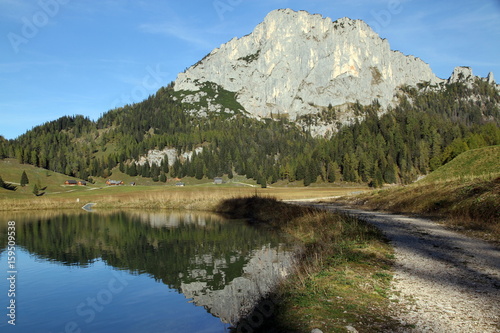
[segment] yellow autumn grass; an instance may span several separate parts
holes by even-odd
[[[416,214],[434,217],[446,224],[488,239],[500,241],[500,177],[493,178],[489,176],[485,177],[452,179],[438,182],[418,182],[409,186],[394,188],[372,192],[348,199],[339,200],[344,202],[357,204],[369,209],[384,210],[399,213]]]
[[[222,200],[237,197],[252,195],[257,195],[265,197],[273,197],[283,200],[293,200],[336,197],[367,190],[363,187],[299,187],[289,188],[281,187],[264,189],[260,188],[220,186],[214,186],[170,187],[164,186],[110,187],[91,190],[68,192],[56,194],[49,194],[39,197],[33,195],[17,196],[12,198],[8,196],[0,197],[0,211],[62,209],[78,209],[88,203],[96,203],[96,208],[111,209],[123,209],[127,208],[140,209],[178,209],[201,210],[212,210]]]

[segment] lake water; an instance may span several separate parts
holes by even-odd
[[[0,331],[21,333],[102,332],[226,332],[241,314],[248,312],[262,293],[268,292],[278,279],[286,276],[291,268],[292,256],[282,239],[268,230],[249,226],[243,221],[227,220],[217,215],[180,212],[83,212],[73,213],[0,214]],[[15,231],[15,262],[8,250],[9,221],[16,221],[11,231]]]

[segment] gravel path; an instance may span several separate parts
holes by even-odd
[[[500,332],[500,249],[489,243],[454,232],[430,220],[377,212],[371,212],[355,209],[349,209],[332,205],[322,205],[323,207],[334,210],[339,210],[358,216],[380,228],[391,242],[395,249],[395,262],[393,288],[394,308],[394,316],[409,328],[404,332]]]

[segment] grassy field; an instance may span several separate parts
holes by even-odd
[[[255,186],[255,182],[239,176],[232,180],[225,179],[226,183],[221,185],[215,185],[212,180],[207,179],[199,180],[192,178],[181,179],[187,185],[183,187],[176,187],[177,180],[173,180],[166,183],[155,183],[151,180],[140,177],[132,177],[116,172],[111,179],[124,180],[125,186],[105,186],[105,179],[97,179],[96,183],[85,186],[69,186],[63,185],[65,180],[74,178],[28,165],[20,165],[15,159],[0,160],[0,174],[5,182],[19,184],[22,172],[26,170],[30,183],[25,187],[20,187],[15,191],[10,191],[0,188],[0,210],[74,209],[78,209],[88,202],[96,203],[95,209],[124,208],[167,209],[186,209],[211,210],[221,200],[241,196],[256,194],[263,196],[270,196],[285,200],[307,199],[349,195],[349,194],[367,190],[369,188],[360,186],[354,187],[350,186],[306,187],[295,184],[282,184],[278,187],[271,186],[265,189]],[[34,184],[41,188],[46,187],[44,196],[37,196],[32,193]],[[133,181],[140,185],[134,186],[127,185]]]
[[[287,233],[304,246],[295,273],[282,282],[275,295],[270,298],[275,305],[271,318],[260,327],[255,327],[257,331],[289,332],[309,332],[316,327],[324,332],[345,332],[347,326],[352,326],[360,332],[392,331],[401,325],[389,316],[391,302],[388,297],[390,291],[391,269],[393,255],[391,247],[385,242],[380,232],[372,226],[351,217],[284,203],[275,199],[254,196],[227,200],[220,203],[216,210],[235,218],[246,218],[258,224],[264,224]],[[268,304],[270,300],[264,300],[255,310],[262,311],[263,304]],[[241,327],[253,319],[248,318],[240,323]]]
[[[480,177],[485,178],[500,177],[500,146],[491,146],[488,147],[467,151],[459,155],[455,159],[434,171],[418,183],[429,183],[456,180],[463,180]]]
[[[4,198],[8,197],[13,198],[21,198],[29,196],[33,196],[33,188],[35,184],[40,188],[46,187],[48,192],[59,192],[63,190],[62,184],[67,180],[76,180],[76,178],[70,177],[44,169],[39,168],[26,164],[20,164],[14,159],[0,159],[0,175],[5,182],[18,186],[16,191],[10,191],[0,188],[0,198]],[[20,182],[23,171],[25,171],[29,180],[29,184],[24,187],[20,187]]]

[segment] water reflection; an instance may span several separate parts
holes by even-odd
[[[210,288],[206,282],[181,283],[181,290],[186,297],[192,298],[197,305],[203,306],[226,323],[236,323],[243,313],[246,313],[253,308],[260,297],[270,292],[279,279],[286,277],[292,264],[292,257],[288,251],[284,250],[280,247],[276,248],[272,248],[268,246],[263,246],[262,248],[253,252],[249,260],[243,268],[243,272],[242,276],[235,278],[221,290],[214,290]]]
[[[292,262],[292,256],[279,237],[268,230],[250,227],[241,221],[231,221],[214,214],[185,212],[120,212],[81,212],[57,214],[47,212],[35,215],[23,214],[0,215],[0,221],[15,220],[17,225],[17,243],[38,258],[68,266],[88,267],[98,260],[115,268],[137,274],[145,274],[179,292],[226,323],[233,323],[253,307],[256,300],[271,290],[279,278],[285,277],[289,272]],[[0,223],[0,251],[6,248],[6,223]]]

